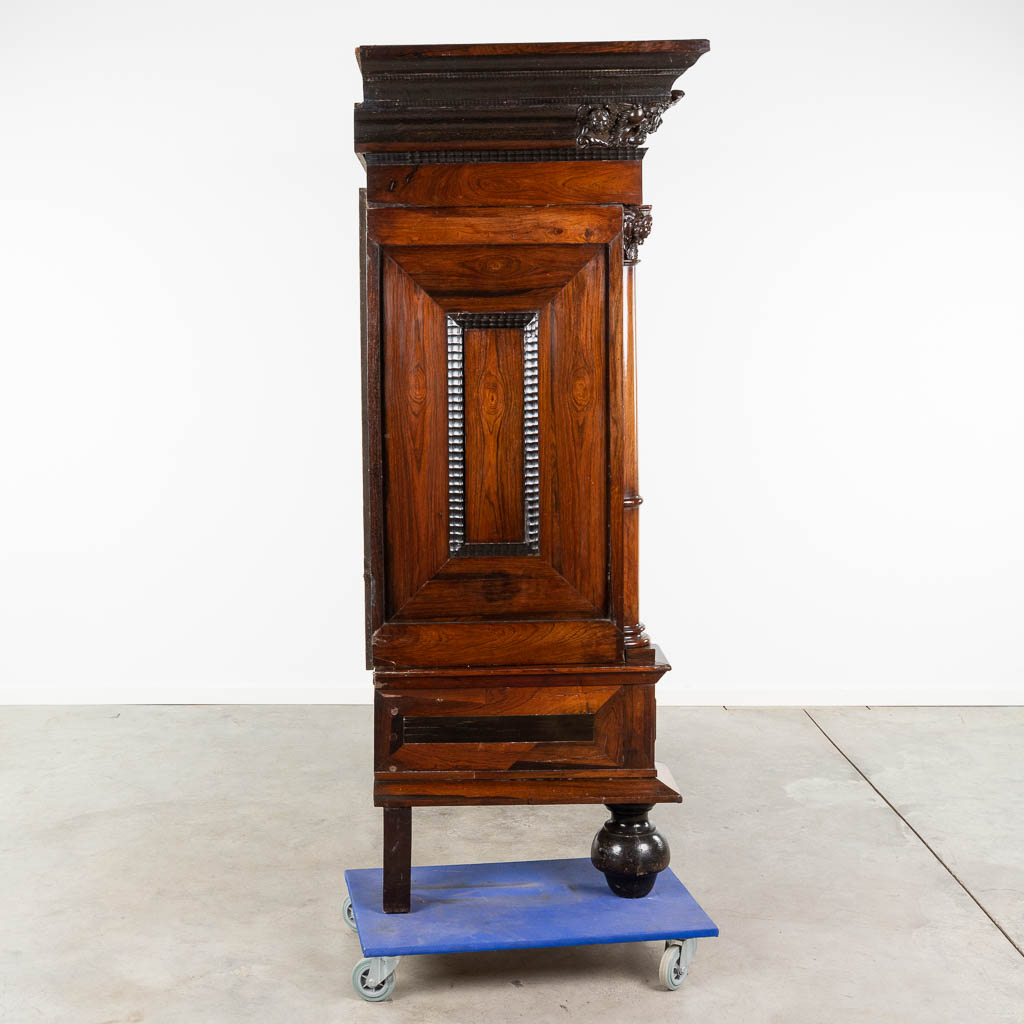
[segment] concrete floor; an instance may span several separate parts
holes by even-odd
[[[392,1000],[373,1006],[357,999],[348,980],[359,946],[339,917],[345,867],[379,864],[379,816],[370,799],[370,708],[358,707],[184,707],[0,708],[0,1020],[5,1024],[234,1024],[320,1024],[385,1020],[415,1022],[658,1020],[806,1024],[841,1022],[1024,1022],[1024,709],[748,710],[662,708],[659,714],[658,751],[684,789],[684,805],[658,807],[655,820],[673,844],[673,867],[721,927],[720,939],[703,940],[688,979],[677,994],[658,988],[659,943],[404,959]],[[596,807],[425,809],[414,813],[414,863],[585,856],[603,813]]]

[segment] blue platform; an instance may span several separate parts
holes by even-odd
[[[407,915],[382,913],[382,869],[357,869],[344,872],[364,956],[371,957],[515,949],[718,936],[718,928],[669,868],[661,872],[650,895],[636,900],[616,897],[588,858],[413,867],[411,874],[411,911]]]

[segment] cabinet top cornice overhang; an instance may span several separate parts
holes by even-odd
[[[405,150],[516,150],[561,149],[564,158],[602,159],[616,150],[642,154],[641,145],[661,123],[661,116],[682,94],[672,88],[677,78],[710,49],[707,39],[622,42],[435,45],[423,46],[363,46],[355,51],[363,77],[364,102],[355,105],[355,149],[359,154]]]

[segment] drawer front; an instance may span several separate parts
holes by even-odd
[[[471,770],[522,771],[562,769],[653,768],[654,712],[653,685],[632,684],[599,686],[487,686],[450,689],[377,690],[375,705],[375,769],[380,772]]]

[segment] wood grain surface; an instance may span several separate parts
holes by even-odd
[[[524,365],[523,332],[517,329],[472,329],[465,331],[464,350],[465,458],[465,539],[469,544],[525,541],[523,414]]]

